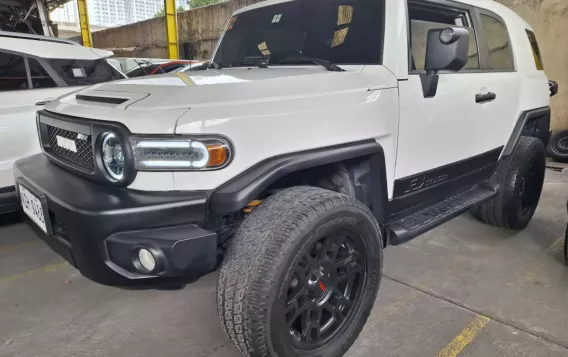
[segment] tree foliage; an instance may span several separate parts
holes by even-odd
[[[160,17],[166,16],[165,15],[165,8],[162,8],[162,9],[155,13],[153,17],[155,18]],[[176,10],[178,12],[184,11],[186,10],[183,6],[179,6]]]
[[[194,8],[206,6],[210,5],[215,4],[221,1],[222,0],[187,0],[187,3],[190,9],[194,9]]]

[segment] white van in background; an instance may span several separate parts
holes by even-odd
[[[12,165],[18,159],[41,151],[37,137],[36,120],[36,113],[46,102],[84,86],[125,78],[124,74],[107,63],[106,59],[114,54],[108,51],[84,47],[71,41],[57,38],[0,31],[0,214],[18,209],[15,192]]]

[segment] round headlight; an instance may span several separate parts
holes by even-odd
[[[125,166],[124,152],[119,140],[115,136],[113,133],[107,133],[103,135],[102,146],[101,152],[103,164],[106,171],[112,180],[117,181],[121,180],[124,176]]]

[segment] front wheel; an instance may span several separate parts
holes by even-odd
[[[269,197],[247,217],[229,244],[219,275],[217,295],[218,310],[222,325],[230,339],[243,354],[252,357],[284,356],[339,357],[346,352],[360,333],[371,311],[380,282],[382,263],[382,241],[379,226],[369,209],[357,200],[343,194],[312,187],[303,186],[283,190]]]

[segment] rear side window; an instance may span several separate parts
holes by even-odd
[[[7,91],[28,89],[28,79],[24,59],[22,56],[15,55],[4,53],[0,53],[0,91]]]
[[[50,60],[50,64],[57,73],[65,82],[69,86],[91,85],[114,80],[123,79],[122,75],[104,59],[92,60],[81,60],[56,59]]]
[[[538,43],[535,35],[534,32],[530,31],[531,30],[526,30],[532,49],[537,70],[544,70],[544,67],[542,58]]]
[[[479,57],[476,36],[473,28],[470,26],[471,22],[468,12],[451,9],[441,9],[437,7],[430,7],[409,2],[410,31],[411,59],[411,70],[424,70],[425,65],[428,30],[435,29],[443,29],[450,26],[466,28],[470,34],[469,57],[468,61],[462,70],[467,69],[479,69]]]
[[[48,88],[57,87],[57,85],[53,79],[46,71],[41,65],[38,61],[32,58],[28,58],[29,67],[31,76],[32,84],[32,88]]]
[[[490,70],[504,71],[507,70],[514,70],[514,64],[512,50],[507,29],[505,25],[499,20],[493,17],[487,15],[481,14],[481,20],[486,36],[486,42],[488,53],[488,65]]]

